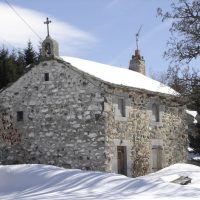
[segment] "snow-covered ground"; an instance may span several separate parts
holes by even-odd
[[[91,172],[72,169],[65,169],[47,165],[22,165],[0,166],[0,200],[45,200],[49,199],[54,200],[89,200],[93,199],[98,200],[116,200],[121,199],[126,200],[133,199],[138,200],[142,199],[151,200],[151,199],[166,200],[172,198],[176,200],[193,199],[200,199],[200,167],[187,164],[175,164],[158,172],[143,177],[135,178],[128,178],[122,175],[98,172]],[[184,186],[169,182],[177,178],[182,175],[192,177],[192,183]]]

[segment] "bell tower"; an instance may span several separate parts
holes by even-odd
[[[49,32],[49,24],[52,22],[47,18],[45,22],[43,23],[47,25],[47,35],[45,39],[42,43],[42,50],[41,55],[42,53],[42,59],[48,59],[53,58],[57,56],[59,56],[59,49],[57,41],[56,41],[50,37]]]

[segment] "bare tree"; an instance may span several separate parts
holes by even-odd
[[[165,57],[173,62],[178,63],[182,62],[189,63],[190,61],[198,58],[200,54],[200,1],[198,0],[174,0],[172,4],[171,5],[171,11],[169,12],[165,12],[160,8],[157,9],[157,15],[161,17],[162,21],[171,20],[172,20],[172,24],[169,30],[171,32],[171,36],[167,44],[168,44],[168,49],[164,54]]]

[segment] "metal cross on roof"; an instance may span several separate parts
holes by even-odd
[[[48,18],[47,16],[45,23],[44,21],[44,24],[47,24],[47,36],[49,36],[49,25],[51,22]]]

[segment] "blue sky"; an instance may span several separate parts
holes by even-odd
[[[50,35],[59,42],[60,48],[60,55],[72,56],[95,61],[102,63],[123,67],[128,67],[130,59],[136,48],[135,35],[142,24],[139,42],[139,47],[146,62],[146,66],[148,74],[156,73],[162,71],[167,68],[169,62],[163,58],[163,53],[166,48],[166,43],[169,36],[169,32],[170,22],[165,23],[161,22],[161,19],[156,17],[156,11],[158,7],[169,10],[171,0],[56,0],[8,0],[20,16],[24,18],[43,40],[46,34],[46,28],[43,23],[47,16],[53,21],[50,25]],[[39,42],[39,38],[33,33],[30,30],[5,2],[6,1],[0,0],[0,24],[1,28],[0,33],[0,43],[17,48],[24,47],[29,39],[37,46]]]

